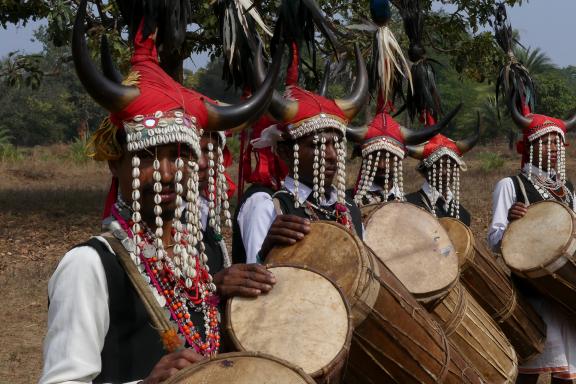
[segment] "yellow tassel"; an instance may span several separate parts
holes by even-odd
[[[122,154],[122,148],[117,140],[116,135],[118,127],[112,123],[107,116],[102,122],[99,127],[94,133],[87,144],[87,150],[88,156],[98,161],[117,160],[121,158]]]
[[[136,71],[134,71],[129,73],[127,77],[122,81],[122,84],[126,86],[138,86],[139,84],[140,77],[140,73]]]
[[[177,351],[183,347],[183,342],[178,335],[176,329],[169,329],[164,331],[161,336],[163,345],[166,351],[170,353]]]

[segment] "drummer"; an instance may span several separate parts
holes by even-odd
[[[362,232],[361,214],[354,201],[345,195],[346,125],[357,113],[365,102],[367,95],[367,73],[361,57],[357,51],[357,80],[351,98],[336,100],[328,99],[298,86],[299,57],[297,44],[291,44],[291,55],[293,59],[289,67],[286,82],[286,96],[273,99],[270,109],[278,123],[263,130],[260,138],[253,141],[254,148],[272,148],[275,155],[281,158],[288,166],[288,173],[280,190],[272,195],[265,192],[258,192],[251,195],[240,208],[237,219],[247,263],[262,262],[270,249],[276,245],[290,245],[303,238],[310,231],[310,221],[319,220],[335,221],[361,236]]]
[[[475,134],[464,140],[454,141],[441,134],[434,136],[430,141],[423,145],[406,147],[409,156],[421,160],[417,168],[418,172],[423,176],[425,180],[420,190],[406,195],[406,201],[421,207],[438,217],[453,217],[458,219],[469,226],[471,221],[470,213],[460,204],[460,174],[467,169],[462,156],[472,148],[479,139],[479,125]]]
[[[499,250],[504,232],[510,221],[517,220],[525,215],[529,204],[545,200],[552,200],[561,202],[576,210],[573,184],[566,179],[565,146],[566,123],[561,120],[534,114],[523,115],[514,107],[513,117],[515,121],[523,130],[523,139],[519,142],[517,147],[522,157],[522,167],[518,175],[502,179],[497,183],[493,195],[493,217],[488,233],[488,242],[495,251]],[[524,283],[517,285],[532,303],[547,325],[547,336],[543,353],[520,367],[519,383],[536,383],[540,374],[551,373],[553,383],[571,383],[576,377],[576,323],[555,302],[544,298]]]
[[[225,143],[213,130],[236,127],[249,118],[242,111],[248,107],[250,118],[257,118],[261,108],[247,101],[243,105],[221,108],[205,102],[204,96],[183,87],[164,72],[159,66],[154,33],[143,34],[142,22],[134,40],[133,73],[132,85],[117,85],[99,73],[91,60],[85,44],[83,24],[86,12],[81,6],[74,29],[73,50],[78,76],[92,97],[112,112],[95,133],[92,141],[95,159],[107,162],[113,176],[113,182],[105,210],[104,231],[113,233],[122,243],[97,236],[71,250],[63,257],[50,280],[48,288],[49,302],[47,334],[44,343],[44,365],[40,383],[136,382],[159,383],[194,362],[219,352],[220,340],[218,299],[227,296],[256,296],[271,289],[274,279],[270,272],[258,265],[227,265],[225,254],[219,248],[218,237],[202,240],[198,233],[210,234],[211,217],[203,218],[197,207],[207,205],[208,217],[212,210],[209,193],[199,191],[200,185],[210,185],[210,155]],[[170,324],[178,332],[158,334],[140,296],[134,288],[119,260],[119,255],[129,253],[140,280],[156,299],[158,310],[168,314]],[[215,194],[222,196],[226,191],[221,183],[216,183]],[[200,139],[202,128],[207,135]]]

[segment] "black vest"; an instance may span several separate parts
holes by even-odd
[[[361,206],[370,204],[374,204],[393,201],[396,200],[394,194],[388,195],[383,191],[367,191],[365,195],[362,197]],[[355,194],[354,189],[350,189],[346,191],[347,196],[353,199]]]
[[[233,222],[232,245],[232,263],[246,263],[247,258],[245,249],[241,234],[240,227],[238,223],[238,216],[241,208],[248,198],[249,198],[254,194],[260,192],[264,192],[272,196],[275,191],[270,188],[256,184],[252,184],[244,193],[237,205],[234,215]]]
[[[527,203],[525,200],[524,195],[520,187],[519,182],[521,181],[524,187],[529,203],[533,203],[544,200],[544,199],[540,194],[535,187],[532,182],[530,182],[524,174],[520,174],[519,177],[514,176],[509,178],[513,181],[516,196],[516,200],[525,204]],[[574,191],[573,185],[570,181],[566,181],[566,186],[570,192]],[[565,203],[572,209],[572,197]],[[550,194],[553,200],[563,202],[557,198],[552,194]]]
[[[423,208],[432,213],[430,207],[432,206],[425,192],[421,188],[420,190],[409,194],[405,196],[406,201],[413,204]],[[441,199],[438,199],[435,209],[436,213],[436,217],[440,218],[445,217],[453,217],[450,213],[450,209],[454,202],[452,199],[448,210],[445,209],[443,204],[440,203]],[[471,221],[471,217],[469,212],[459,203],[459,220],[468,226],[470,226]]]
[[[278,198],[283,213],[293,215],[304,218],[309,218],[308,214],[306,214],[304,207],[295,208],[293,195],[289,191],[282,189],[274,194],[274,198]],[[347,193],[345,201],[351,216],[353,225],[357,235],[362,238],[363,227],[362,222],[362,218],[360,210],[355,203],[352,197]],[[315,212],[318,216],[320,220],[328,220],[333,221],[334,219],[325,215],[321,212]],[[309,202],[313,198],[311,193],[308,198]]]
[[[165,353],[158,332],[153,328],[152,323],[144,306],[118,259],[102,242],[94,238],[78,246],[89,246],[95,249],[100,257],[106,276],[109,299],[108,303],[110,322],[101,354],[101,373],[92,381],[96,383],[121,383],[144,379]],[[210,271],[213,274],[223,268],[223,256],[219,245],[214,246],[214,237],[208,229],[204,236]],[[204,336],[204,322],[202,313],[191,313],[191,320]]]

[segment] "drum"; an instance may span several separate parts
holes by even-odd
[[[336,383],[340,381],[348,354],[352,333],[352,321],[349,307],[339,288],[328,278],[305,267],[282,265],[268,267],[270,271],[275,275],[277,282],[268,294],[253,298],[234,297],[228,301],[226,311],[226,328],[233,344],[239,351],[251,351],[268,354],[287,361],[301,368],[319,383]]]
[[[572,313],[576,313],[576,214],[568,207],[558,202],[552,201],[543,201],[532,204],[528,207],[526,215],[521,219],[511,222],[504,234],[501,246],[503,256],[506,263],[514,273],[526,279],[543,294],[555,300]]]
[[[461,270],[460,281],[488,314],[499,324],[501,329],[514,347],[520,359],[524,361],[542,352],[546,336],[546,325],[532,307],[516,290],[511,280],[497,263],[490,251],[480,242],[476,241],[470,228],[460,221],[454,218],[440,218],[439,221],[447,231],[459,257]]]
[[[496,324],[461,284],[457,284],[446,298],[434,309],[433,313],[439,321],[447,336],[457,347],[464,356],[480,373],[489,383],[514,383],[517,375],[518,368],[517,357],[514,349]]]
[[[223,384],[227,383],[244,384],[313,384],[314,380],[300,369],[283,360],[267,355],[250,352],[237,352],[218,355],[214,358],[202,361],[180,371],[175,375],[162,383],[167,384]]]
[[[356,326],[353,336],[346,377],[347,383],[377,383],[386,382],[409,383],[483,383],[479,374],[464,360],[456,349],[451,345],[438,325],[421,305],[417,302],[400,282],[373,254],[357,237],[338,224],[326,221],[311,222],[310,232],[304,239],[291,246],[274,248],[268,255],[266,262],[289,262],[308,266],[323,272],[338,284],[350,302]]]
[[[364,240],[377,256],[394,274],[404,285],[413,296],[427,308],[431,309],[452,290],[450,289],[458,282],[459,266],[458,258],[446,231],[438,222],[435,217],[423,209],[409,203],[399,202],[389,202],[383,204],[377,209],[372,211],[365,223],[365,231]]]

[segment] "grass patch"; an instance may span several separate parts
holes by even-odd
[[[495,152],[484,152],[477,155],[480,162],[480,167],[484,172],[489,172],[500,169],[505,165],[506,161],[504,157],[500,154]]]

